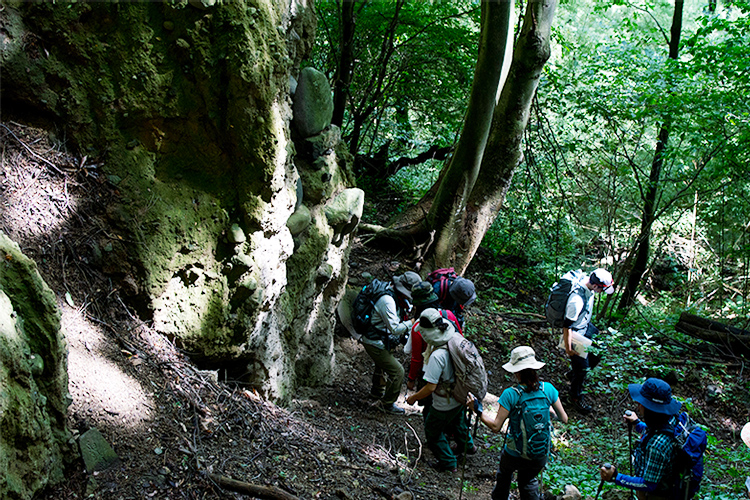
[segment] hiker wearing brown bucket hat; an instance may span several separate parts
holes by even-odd
[[[518,384],[503,391],[500,397],[497,415],[493,418],[482,411],[481,404],[470,395],[466,404],[478,414],[482,422],[494,432],[500,432],[506,419],[510,419],[505,444],[502,451],[494,488],[491,495],[492,500],[508,499],[513,473],[517,471],[517,482],[521,499],[540,499],[537,477],[546,464],[551,445],[549,418],[551,409],[563,423],[567,423],[568,417],[559,398],[558,390],[550,383],[540,382],[537,371],[546,365],[536,359],[534,349],[528,346],[519,346],[511,351],[510,361],[503,365],[503,369],[514,374]],[[528,414],[536,425],[526,426]]]
[[[634,490],[638,499],[659,500],[673,498],[673,485],[671,480],[674,453],[673,428],[676,423],[675,417],[679,412],[681,403],[673,398],[670,385],[659,378],[649,378],[642,384],[630,384],[628,387],[631,398],[637,403],[636,413],[627,410],[623,418],[629,425],[633,425],[637,431],[642,433],[641,438],[633,453],[633,476],[618,473],[615,467],[600,467],[601,481],[612,481],[616,484]]]

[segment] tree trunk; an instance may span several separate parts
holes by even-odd
[[[672,118],[666,115],[660,128],[648,183],[643,198],[644,204],[641,227],[636,244],[628,260],[632,264],[617,308],[619,312],[625,313],[632,303],[648,265],[650,254],[650,239],[658,202],[665,151],[668,144]],[[682,22],[683,0],[676,0],[669,44],[669,59],[677,60],[678,55]]]
[[[680,316],[678,323],[675,326],[675,330],[697,338],[721,345],[727,347],[730,351],[747,356],[750,355],[750,332],[736,328],[714,321],[691,314],[683,312]]]
[[[491,127],[479,168],[473,162],[470,170],[462,173],[462,182],[457,184],[455,177],[446,175],[441,186],[450,191],[437,198],[428,220],[438,231],[433,260],[436,266],[450,264],[459,272],[463,272],[473,257],[484,235],[494,220],[503,201],[515,169],[522,158],[521,143],[528,120],[531,104],[541,76],[542,69],[550,54],[550,28],[558,0],[533,0],[528,3],[521,32],[507,79],[492,117]],[[470,131],[467,118],[467,127],[461,137]],[[436,214],[442,214],[442,224]],[[474,161],[478,161],[477,157],[469,157]]]
[[[430,267],[435,268],[457,265],[452,260],[452,241],[451,234],[460,221],[456,216],[464,212],[470,194],[475,185],[479,172],[497,99],[497,93],[508,43],[511,21],[511,2],[502,0],[485,0],[482,4],[480,46],[470,98],[462,132],[454,154],[445,172],[441,178],[436,194],[428,193],[427,198],[434,196],[426,222],[428,227],[437,229],[439,234],[437,244],[432,252]],[[458,268],[461,273],[464,268]]]
[[[342,126],[347,99],[349,95],[349,87],[351,83],[354,62],[353,53],[354,44],[353,44],[356,21],[354,14],[355,0],[342,0],[341,13],[342,37],[340,43],[340,61],[338,66],[337,73],[334,78],[334,103],[332,119],[331,123],[340,127]]]

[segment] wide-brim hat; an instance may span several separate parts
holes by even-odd
[[[413,286],[411,290],[412,302],[415,307],[422,306],[432,303],[437,303],[439,299],[433,288],[432,284],[426,281],[423,281]]]
[[[742,429],[741,432],[741,438],[745,444],[749,447],[750,447],[750,423],[746,423]]]
[[[412,287],[422,281],[421,277],[416,272],[408,271],[401,275],[395,276],[393,278],[394,288],[395,286],[396,290],[411,300],[411,291]]]
[[[511,352],[511,356],[510,361],[501,367],[512,374],[526,369],[531,369],[538,370],[547,364],[536,360],[533,348],[526,346],[520,346],[515,348]]]
[[[629,384],[628,388],[632,399],[642,405],[647,409],[656,413],[671,415],[676,415],[679,411],[682,403],[673,398],[670,385],[662,380],[655,378],[649,378],[642,384]]]
[[[429,308],[423,311],[420,316],[419,330],[425,342],[434,347],[440,347],[446,344],[455,333],[455,329],[450,321],[445,320],[437,309]],[[441,329],[436,325],[446,325],[445,329]],[[433,325],[431,328],[424,325]]]

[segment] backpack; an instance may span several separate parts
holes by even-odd
[[[453,312],[442,308],[437,309],[443,318],[451,322],[457,332],[463,337],[463,331],[461,326],[457,318]],[[451,313],[454,319],[450,318],[448,313]]]
[[[545,382],[540,382],[540,390],[533,392],[527,392],[521,387],[512,387],[519,395],[519,400],[510,413],[510,422],[508,434],[511,440],[509,449],[514,450],[527,460],[547,455],[551,448],[551,423],[549,409],[551,404],[543,390]]]
[[[699,489],[704,470],[704,461],[703,457],[707,444],[707,433],[685,412],[681,412],[677,417],[677,422],[669,435],[675,440],[673,467],[674,487],[674,499],[689,499],[694,497]]]
[[[449,268],[443,268],[437,269],[428,274],[426,281],[432,284],[440,302],[443,303],[449,296],[449,287],[458,276],[453,267]]]
[[[576,292],[579,280],[583,278],[583,274],[581,270],[565,274],[560,280],[553,285],[549,296],[545,305],[545,313],[548,323],[553,327],[562,327],[567,303],[570,295]],[[581,314],[586,314],[588,305],[587,301],[584,300],[584,307]]]
[[[371,317],[375,304],[382,296],[387,294],[395,298],[395,294],[390,288],[390,283],[374,279],[371,283],[364,286],[355,299],[352,305],[352,323],[356,332],[372,340],[381,340],[386,333],[376,330],[371,324]]]
[[[480,402],[486,396],[488,387],[488,378],[486,369],[482,358],[473,342],[456,333],[448,342],[446,346],[453,364],[455,381],[451,390],[451,396],[460,403],[464,404],[470,391]]]

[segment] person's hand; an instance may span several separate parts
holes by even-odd
[[[636,413],[631,410],[626,410],[624,413],[622,418],[623,418],[628,425],[633,425],[638,422],[639,419]]]
[[[467,395],[467,400],[466,405],[478,415],[482,414],[483,410],[481,402],[473,394],[469,393]]]
[[[602,480],[608,482],[612,481],[616,474],[616,467],[610,465],[605,463],[605,466],[600,467],[600,475]],[[606,465],[609,465],[609,468],[606,467]]]
[[[413,394],[406,398],[406,400],[407,404],[412,405],[418,400],[415,398],[416,394]]]
[[[406,385],[408,390],[414,390],[415,385],[415,381],[413,380],[407,380],[407,381]]]

